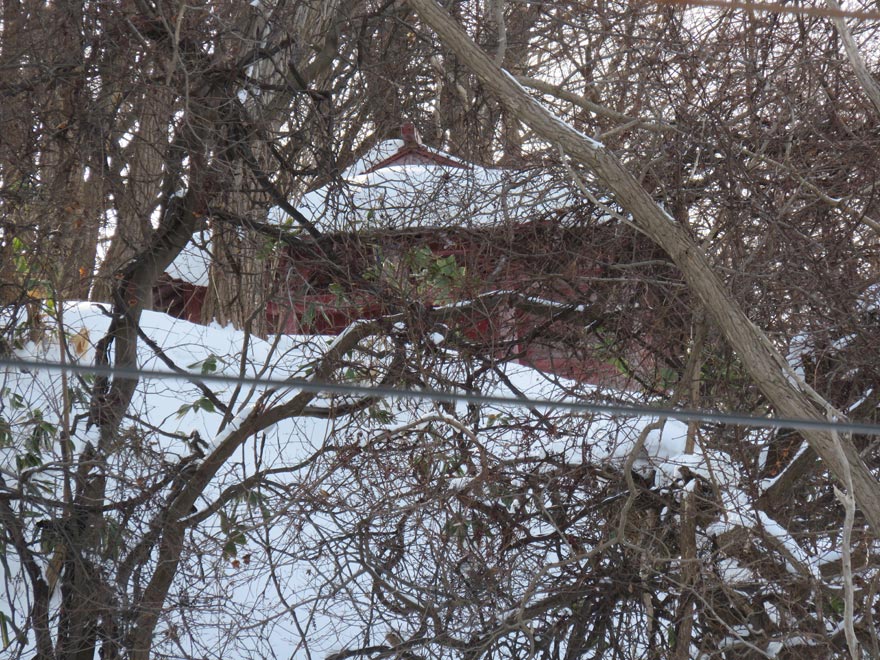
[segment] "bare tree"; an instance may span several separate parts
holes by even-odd
[[[0,387],[0,536],[3,579],[0,642],[12,656],[54,659],[273,656],[321,657],[551,658],[877,656],[877,449],[871,438],[800,429],[779,431],[512,405],[384,398],[376,386],[466,394],[536,395],[602,403],[654,402],[809,419],[876,419],[876,114],[867,99],[877,36],[874,24],[853,25],[841,45],[828,17],[623,4],[455,3],[446,11],[433,2],[73,3],[4,2],[0,50],[0,214],[1,353],[127,368],[159,363],[189,379],[166,388],[128,372],[60,378],[5,369]],[[474,171],[419,179],[424,195],[455,210],[441,224],[429,204],[377,202],[373,220],[354,200],[365,185],[343,172],[382,140],[395,137],[402,121],[413,120],[430,146],[483,166],[506,165],[496,198],[474,196]],[[211,258],[204,321],[232,322],[240,331],[175,324],[151,310],[157,281],[196,235]],[[604,368],[615,388],[595,387],[521,366],[564,354],[569,376]],[[216,372],[282,379],[263,386],[210,384],[203,377]],[[354,321],[333,340],[312,334],[323,313]],[[365,389],[334,394],[303,389],[291,376]],[[281,317],[299,309],[301,336],[271,336]],[[559,203],[509,206],[515,189]],[[502,210],[492,224],[471,222],[493,204]],[[449,189],[462,181],[473,196],[456,199]],[[74,305],[89,294],[101,308]]]

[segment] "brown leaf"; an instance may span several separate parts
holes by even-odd
[[[78,357],[84,355],[90,346],[90,340],[89,333],[87,328],[83,328],[69,338],[70,343],[73,348],[75,353]]]

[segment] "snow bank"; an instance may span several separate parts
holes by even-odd
[[[273,621],[252,637],[226,638],[223,657],[245,658],[269,649],[286,657],[303,657],[293,641],[301,636],[275,595],[277,578],[295,606],[305,608],[313,619],[308,634],[312,653],[324,654],[354,644],[361,630],[353,605],[370,596],[370,581],[347,559],[337,565],[341,590],[330,611],[310,609],[325,590],[316,567],[336,559],[302,551],[290,553],[271,575],[267,558],[259,557],[245,545],[237,551],[249,560],[224,564],[215,546],[223,534],[221,522],[212,517],[199,527],[195,543],[213,550],[217,579],[199,587],[224,605],[225,611],[204,611],[200,624],[217,621],[204,645],[218,648],[230,612],[264,612]],[[468,496],[493,504],[499,499],[480,484],[493,467],[525,458],[525,465],[550,457],[549,465],[622,467],[653,418],[622,418],[609,415],[555,415],[509,406],[483,406],[474,425],[480,428],[477,447],[457,446],[456,453],[465,453],[454,470],[436,467],[426,471],[427,486],[454,498]],[[427,444],[448,442],[453,427],[433,420],[435,429],[407,437],[397,432],[441,411],[433,402],[395,401],[347,428],[344,420],[301,417],[281,422],[244,445],[215,479],[196,507],[204,507],[213,496],[258,468],[296,465],[326,446],[348,445],[366,451],[398,440],[410,451],[414,437]],[[791,572],[808,571],[819,580],[819,559],[810,556],[780,524],[752,508],[735,461],[722,451],[704,451],[698,442],[692,454],[686,453],[687,425],[668,419],[661,427],[648,432],[633,467],[652,481],[654,488],[677,497],[702,479],[720,494],[722,515],[705,533],[716,535],[740,526],[757,531],[783,549]],[[243,388],[231,410],[232,420],[224,432],[219,431],[223,417],[193,383],[143,379],[130,409],[130,441],[143,441],[142,453],[119,465],[112,482],[117,498],[129,497],[137,480],[154,479],[156,465],[173,465],[193,452],[186,439],[196,431],[211,451],[250,411],[264,387]],[[153,312],[143,312],[142,328],[178,366],[194,374],[239,374],[244,335],[232,328],[196,325]],[[8,370],[2,376],[1,411],[17,435],[0,453],[0,468],[10,486],[19,473],[18,459],[30,433],[34,408],[50,425],[60,422],[61,382],[56,373]],[[251,337],[245,358],[244,375],[272,377],[304,376],[338,338],[285,336],[266,340]],[[610,396],[591,387],[555,379],[520,364],[498,365],[503,378],[487,369],[476,383],[483,394],[561,400],[573,397]],[[338,518],[314,512],[303,518],[283,507],[266,513],[264,542],[268,547],[289,548],[323,538],[341,524]],[[69,358],[87,364],[94,361],[94,343],[106,333],[110,320],[100,305],[77,303],[64,307],[65,333],[73,350]],[[373,498],[391,501],[404,485],[393,480],[374,490],[319,480],[312,486],[321,498],[341,498],[347,507],[373,507]],[[447,387],[474,366],[442,344],[434,347],[443,357],[425,371],[424,388]],[[57,361],[61,356],[56,331],[50,327],[39,341],[28,343],[17,355],[23,359]],[[174,591],[182,595],[193,589],[190,577],[202,569],[200,555],[187,558]],[[718,568],[730,584],[747,583],[754,576],[731,558]],[[512,494],[511,508],[542,498],[521,479],[510,483],[523,491]],[[140,345],[139,364],[146,369],[169,369],[146,345]],[[97,437],[81,421],[72,437],[75,452]],[[463,404],[442,408],[442,415],[473,420],[473,411]],[[0,581],[9,580],[11,600],[21,602],[25,595],[15,576],[0,575]],[[229,401],[235,385],[210,385],[221,401]],[[293,492],[299,487],[294,477],[277,475],[272,479]],[[48,469],[43,478],[47,489],[61,489],[58,481]],[[555,534],[554,526],[544,520],[531,533]],[[289,399],[293,390],[281,388],[268,405]],[[329,395],[315,400],[315,405],[334,405],[343,399]],[[439,533],[440,521],[425,520],[425,533]],[[85,414],[86,391],[73,409],[74,416]],[[352,363],[369,359],[368,352],[350,356]],[[19,572],[12,558],[9,569]],[[13,405],[17,397],[27,405]],[[438,381],[429,380],[433,369]]]

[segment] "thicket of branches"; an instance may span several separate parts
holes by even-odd
[[[625,3],[456,2],[442,8],[483,52],[551,112],[600,143],[690,243],[672,255],[613,181],[561,138],[554,140],[477,69],[462,47],[430,23],[420,2],[283,0],[240,2],[42,2],[3,0],[0,42],[0,354],[92,358],[100,365],[137,367],[150,353],[179,369],[194,369],[140,323],[161,275],[192,238],[210,231],[210,281],[202,320],[235,325],[241,343],[220,358],[229,373],[251,374],[272,363],[317,380],[467,392],[520,392],[508,370],[530,345],[550,345],[585,363],[613,365],[616,389],[589,387],[547,375],[546,392],[593,401],[635,401],[771,415],[807,410],[814,417],[877,420],[878,377],[879,109],[872,104],[878,21],[836,22],[826,16]],[[206,448],[177,426],[153,423],[143,393],[152,383],[130,377],[42,376],[8,369],[0,382],[0,645],[7,656],[62,660],[173,657],[495,658],[879,657],[875,507],[880,458],[875,439],[690,423],[677,470],[645,463],[665,420],[630,421],[538,409],[322,396],[290,388],[194,387],[187,414],[202,410],[215,426]],[[396,137],[404,120],[414,121],[427,144],[473,163],[532,173],[537,184],[565,187],[573,200],[555,213],[489,227],[448,227],[444,240],[467,246],[443,292],[460,306],[417,299],[431,271],[431,231],[325,226],[295,210],[303,194],[322,185],[344,189],[343,170],[381,141]],[[274,337],[269,307],[293,304],[285,277],[304,262],[323,267],[322,291],[341,291],[340,299],[382,301],[381,314],[354,325],[337,340]],[[108,318],[106,336],[87,336],[65,322],[67,302],[99,302]],[[530,332],[475,341],[469,323],[525,313]],[[687,268],[698,252],[724,284],[725,300],[707,300]],[[748,330],[718,322],[717,305],[746,311]],[[491,296],[487,283],[503,266],[513,272]],[[755,365],[762,360],[781,382],[768,384]],[[283,226],[267,221],[273,206],[290,218]],[[219,366],[193,348],[203,372]],[[381,256],[394,252],[396,269],[384,271]],[[244,602],[230,597],[258,584]]]

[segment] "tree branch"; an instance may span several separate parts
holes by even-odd
[[[841,13],[841,8],[837,0],[825,0],[827,4],[835,14],[832,19],[843,43],[849,61],[861,86],[876,110],[880,115],[880,88],[869,71],[865,62],[861,55],[849,29]]]
[[[797,381],[792,383],[786,361],[763,332],[753,324],[714,271],[705,255],[680,225],[654,201],[617,157],[599,143],[582,134],[551,113],[525,91],[511,75],[498,67],[477,47],[463,30],[432,0],[407,0],[421,17],[437,34],[440,39],[484,84],[498,96],[505,107],[544,139],[560,147],[575,160],[595,171],[600,181],[614,193],[622,207],[630,212],[637,226],[668,253],[681,271],[690,288],[702,302],[709,315],[741,358],[750,376],[781,415],[822,420],[810,398]],[[845,481],[847,468],[851,469],[855,498],[875,533],[880,534],[880,485],[867,468],[851,442],[842,441],[845,459],[841,459],[830,432],[809,431],[803,434],[839,481]]]

